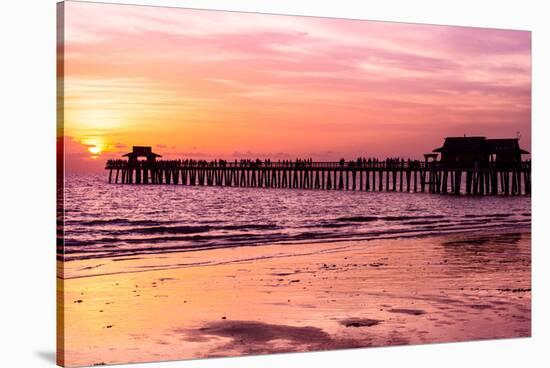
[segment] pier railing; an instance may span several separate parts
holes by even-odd
[[[131,164],[126,160],[108,160],[105,169],[122,169],[130,167],[139,168],[153,167],[158,168],[210,168],[233,169],[287,169],[291,168],[296,169],[323,169],[327,170],[336,169],[399,169],[403,170],[412,169],[455,169],[470,170],[474,169],[481,170],[487,169],[530,170],[531,162],[527,161],[516,163],[505,163],[491,162],[481,165],[475,166],[466,166],[458,164],[454,165],[452,163],[416,161],[382,161],[362,163],[353,161],[339,162],[266,162],[262,161],[242,162],[194,161],[191,162],[179,160],[160,160],[152,162],[140,161]]]
[[[198,160],[168,160],[146,161],[108,160],[105,167],[109,172],[109,183],[138,184],[176,184],[196,186],[221,186],[339,190],[422,192],[459,194],[463,191],[468,194],[479,195],[510,195],[531,194],[531,161],[526,161],[514,163],[488,162],[480,164],[464,165],[438,161],[428,161],[389,159],[385,160],[369,159],[360,159],[356,161],[316,162],[309,160],[286,161],[254,160],[229,161],[223,160],[208,161]]]

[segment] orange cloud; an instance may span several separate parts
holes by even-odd
[[[254,14],[74,2],[67,4],[65,58],[65,134],[84,144],[92,144],[99,158],[120,153],[121,145],[156,145],[163,155],[199,152],[191,147],[199,147],[203,157],[226,157],[255,152],[327,159],[321,152],[338,152],[336,159],[360,155],[417,157],[439,145],[443,136],[468,134],[495,137],[515,137],[518,130],[522,135],[522,146],[530,151],[531,119],[531,33],[517,31]],[[90,149],[75,146],[75,155],[82,154],[82,164],[96,165],[90,157]]]

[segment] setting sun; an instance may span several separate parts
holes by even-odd
[[[101,148],[97,146],[92,146],[87,149],[92,153],[92,154],[97,155],[101,153]]]
[[[93,137],[93,138],[86,139],[81,143],[87,146],[87,148],[88,152],[92,154],[91,158],[95,160],[96,159],[103,153],[106,147],[106,145],[104,141],[100,138]]]

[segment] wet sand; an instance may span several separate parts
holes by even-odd
[[[57,297],[65,303],[65,343],[61,362],[68,366],[78,366],[303,351],[519,337],[531,336],[531,238],[529,230],[508,232],[473,234],[458,234],[434,237],[315,244],[275,245],[120,258],[65,262],[63,291]]]

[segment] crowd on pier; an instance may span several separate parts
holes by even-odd
[[[175,160],[137,161],[130,162],[126,160],[107,160],[107,168],[143,167],[154,166],[161,169],[196,168],[323,168],[327,167],[334,168],[410,168],[421,166],[421,161],[395,157],[381,160],[373,157],[359,157],[355,160],[349,160],[347,161],[343,158],[336,162],[323,162],[315,161],[311,158],[304,159],[298,158],[294,160],[280,160],[274,161],[270,159],[243,159],[231,161],[221,159],[206,161],[208,160],[197,160],[193,159]]]

